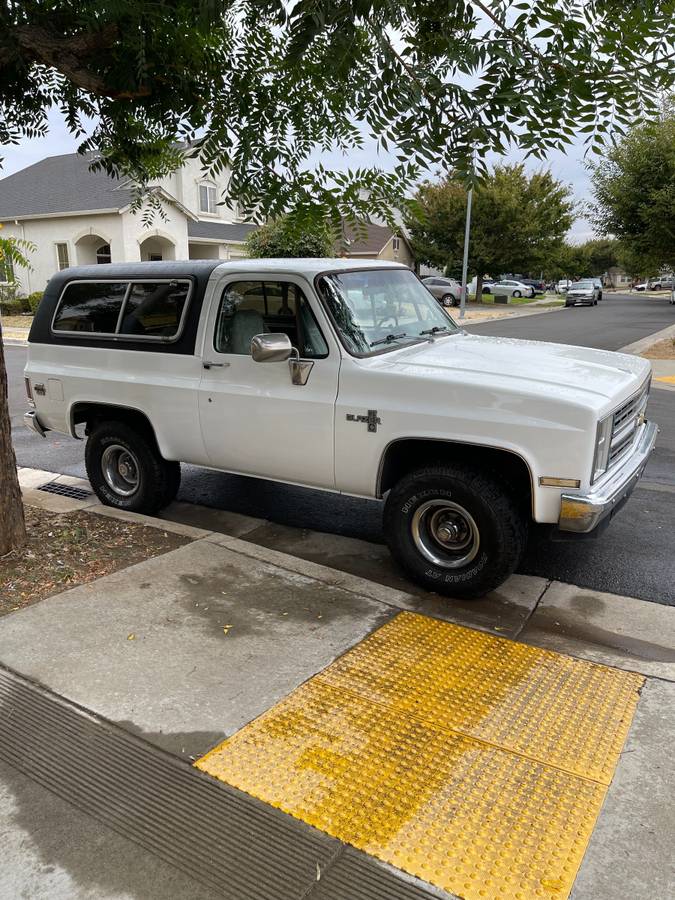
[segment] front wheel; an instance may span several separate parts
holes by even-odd
[[[452,294],[449,293],[442,296],[441,302],[444,307],[450,307],[454,305],[454,298]]]
[[[151,433],[136,430],[124,422],[110,421],[97,425],[89,435],[86,447],[85,458],[87,474],[94,491],[103,504],[125,510],[153,515],[170,503],[176,495],[180,484],[180,463],[163,459]]]
[[[520,298],[521,296],[521,292],[517,290],[516,290],[512,292],[512,297],[516,298]]]
[[[438,465],[416,470],[403,477],[390,493],[385,506],[384,521],[386,539],[393,556],[416,582],[433,591],[450,596],[468,599],[480,597],[499,586],[515,569],[523,553],[527,536],[527,519],[517,504],[493,476],[467,465]]]

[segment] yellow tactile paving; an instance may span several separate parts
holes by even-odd
[[[655,382],[656,381],[662,382],[670,384],[675,384],[675,375],[670,376],[659,376],[654,378]]]
[[[196,763],[199,768],[356,847],[467,900],[567,897],[584,853],[630,723],[643,679],[636,676],[405,612]]]
[[[401,614],[329,667],[318,678],[434,724],[485,741],[575,773],[608,783],[632,717],[638,690],[643,681],[642,677],[414,614]]]

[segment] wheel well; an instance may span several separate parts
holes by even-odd
[[[528,465],[520,456],[507,450],[445,441],[416,439],[406,439],[393,442],[387,448],[380,466],[377,490],[377,496],[382,497],[406,474],[416,468],[432,463],[448,461],[472,463],[495,472],[514,489],[514,493],[532,509],[532,480]]]
[[[85,423],[85,435],[89,435],[98,424],[105,421],[118,421],[123,422],[151,439],[157,447],[156,435],[149,419],[144,413],[131,408],[107,404],[84,402],[75,404],[71,410],[71,431],[75,435],[75,425]]]

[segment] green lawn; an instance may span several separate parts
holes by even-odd
[[[508,305],[518,305],[527,304],[533,302],[535,298],[526,298],[522,297],[518,298],[509,297],[508,301]],[[490,294],[483,294],[480,302],[484,305],[494,305],[494,295]],[[475,303],[475,298],[470,296],[470,301]]]

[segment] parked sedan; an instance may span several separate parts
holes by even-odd
[[[492,294],[504,294],[515,298],[524,297],[535,297],[535,291],[532,286],[519,281],[508,279],[504,279],[496,282],[492,285]]]
[[[565,306],[569,307],[577,305],[597,305],[599,297],[600,291],[592,279],[571,283],[568,288],[565,302]]]
[[[430,276],[422,279],[422,282],[432,294],[444,307],[459,306],[461,295],[461,285],[454,279],[437,276]]]

